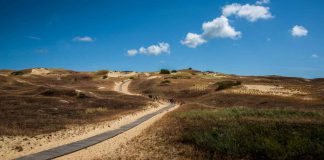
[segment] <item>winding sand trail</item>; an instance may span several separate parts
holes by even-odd
[[[102,133],[71,143],[67,144],[43,151],[33,154],[18,158],[20,160],[35,160],[60,159],[99,159],[104,156],[111,155],[115,157],[114,152],[118,147],[125,144],[130,140],[141,133],[145,129],[158,120],[165,114],[179,107],[179,105],[166,102],[159,102],[158,107],[150,108],[144,111],[134,115],[129,115],[128,117],[120,119],[120,124]],[[128,91],[128,86],[131,82],[131,80],[127,80],[120,83],[117,83],[115,87],[115,91],[121,92],[125,94],[134,95]]]

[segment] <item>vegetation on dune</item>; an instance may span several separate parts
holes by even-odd
[[[166,69],[161,69],[160,72],[160,74],[170,74],[170,71]]]
[[[223,89],[232,88],[230,87],[241,85],[241,82],[239,81],[232,81],[226,80],[228,81],[220,81],[215,83],[214,86],[216,91],[225,90]]]
[[[5,135],[10,136],[23,135],[32,136],[57,131],[66,128],[66,126],[93,123],[105,120],[110,120],[119,116],[122,114],[136,111],[147,105],[148,98],[136,96],[123,95],[113,91],[99,90],[98,87],[103,86],[111,89],[114,84],[114,80],[97,81],[95,73],[80,73],[74,72],[70,74],[61,75],[59,80],[56,75],[42,76],[21,76],[17,77],[11,76],[0,76],[0,136]]]
[[[20,70],[11,72],[11,74],[9,75],[17,76],[26,74],[31,72],[31,70],[30,69],[26,69],[24,70]]]
[[[164,80],[159,83],[163,85],[168,84],[172,82],[168,80]]]
[[[100,107],[96,108],[87,108],[85,111],[86,114],[103,113],[108,112],[108,109],[104,107]]]
[[[108,71],[106,70],[98,70],[98,71],[94,73],[97,75],[102,76],[108,74]]]
[[[324,159],[324,111],[304,111],[288,109],[260,109],[241,107],[206,110],[208,109],[195,109],[184,112],[180,112],[175,116],[182,128],[182,131],[178,132],[181,136],[181,141],[186,144],[194,145],[198,149],[206,153],[207,157],[211,158],[220,157],[224,157],[232,159],[238,159],[242,158],[247,159]]]

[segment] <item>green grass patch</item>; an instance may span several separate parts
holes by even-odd
[[[178,113],[177,117],[183,129],[181,138],[183,142],[191,144],[204,151],[210,155],[210,158],[217,156],[224,156],[236,159],[244,158],[251,159],[324,159],[324,116],[323,111],[302,111],[294,109],[257,109],[242,107],[228,108],[209,110],[194,110]]]

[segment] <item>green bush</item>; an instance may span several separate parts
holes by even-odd
[[[216,91],[218,91],[230,88],[234,86],[242,85],[241,84],[241,82],[239,81],[219,81],[221,82],[216,82],[214,85]]]
[[[129,79],[134,80],[132,79],[136,79],[133,77],[129,77]]]
[[[170,72],[174,73],[177,73],[177,70],[173,70]]]
[[[160,72],[160,74],[170,74],[170,71],[166,69],[161,69]]]

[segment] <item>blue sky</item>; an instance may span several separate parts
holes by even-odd
[[[103,0],[9,0],[0,0],[0,69],[19,69],[39,67],[56,68],[64,68],[82,71],[89,71],[102,69],[117,70],[153,71],[163,68],[178,69],[191,67],[200,70],[210,70],[227,73],[246,75],[278,75],[314,78],[319,77],[324,77],[324,0],[273,0],[269,2],[259,3],[255,0],[122,0],[115,1]],[[196,36],[187,37],[188,32]],[[294,34],[291,32],[295,26]],[[224,11],[227,6],[227,12]]]

